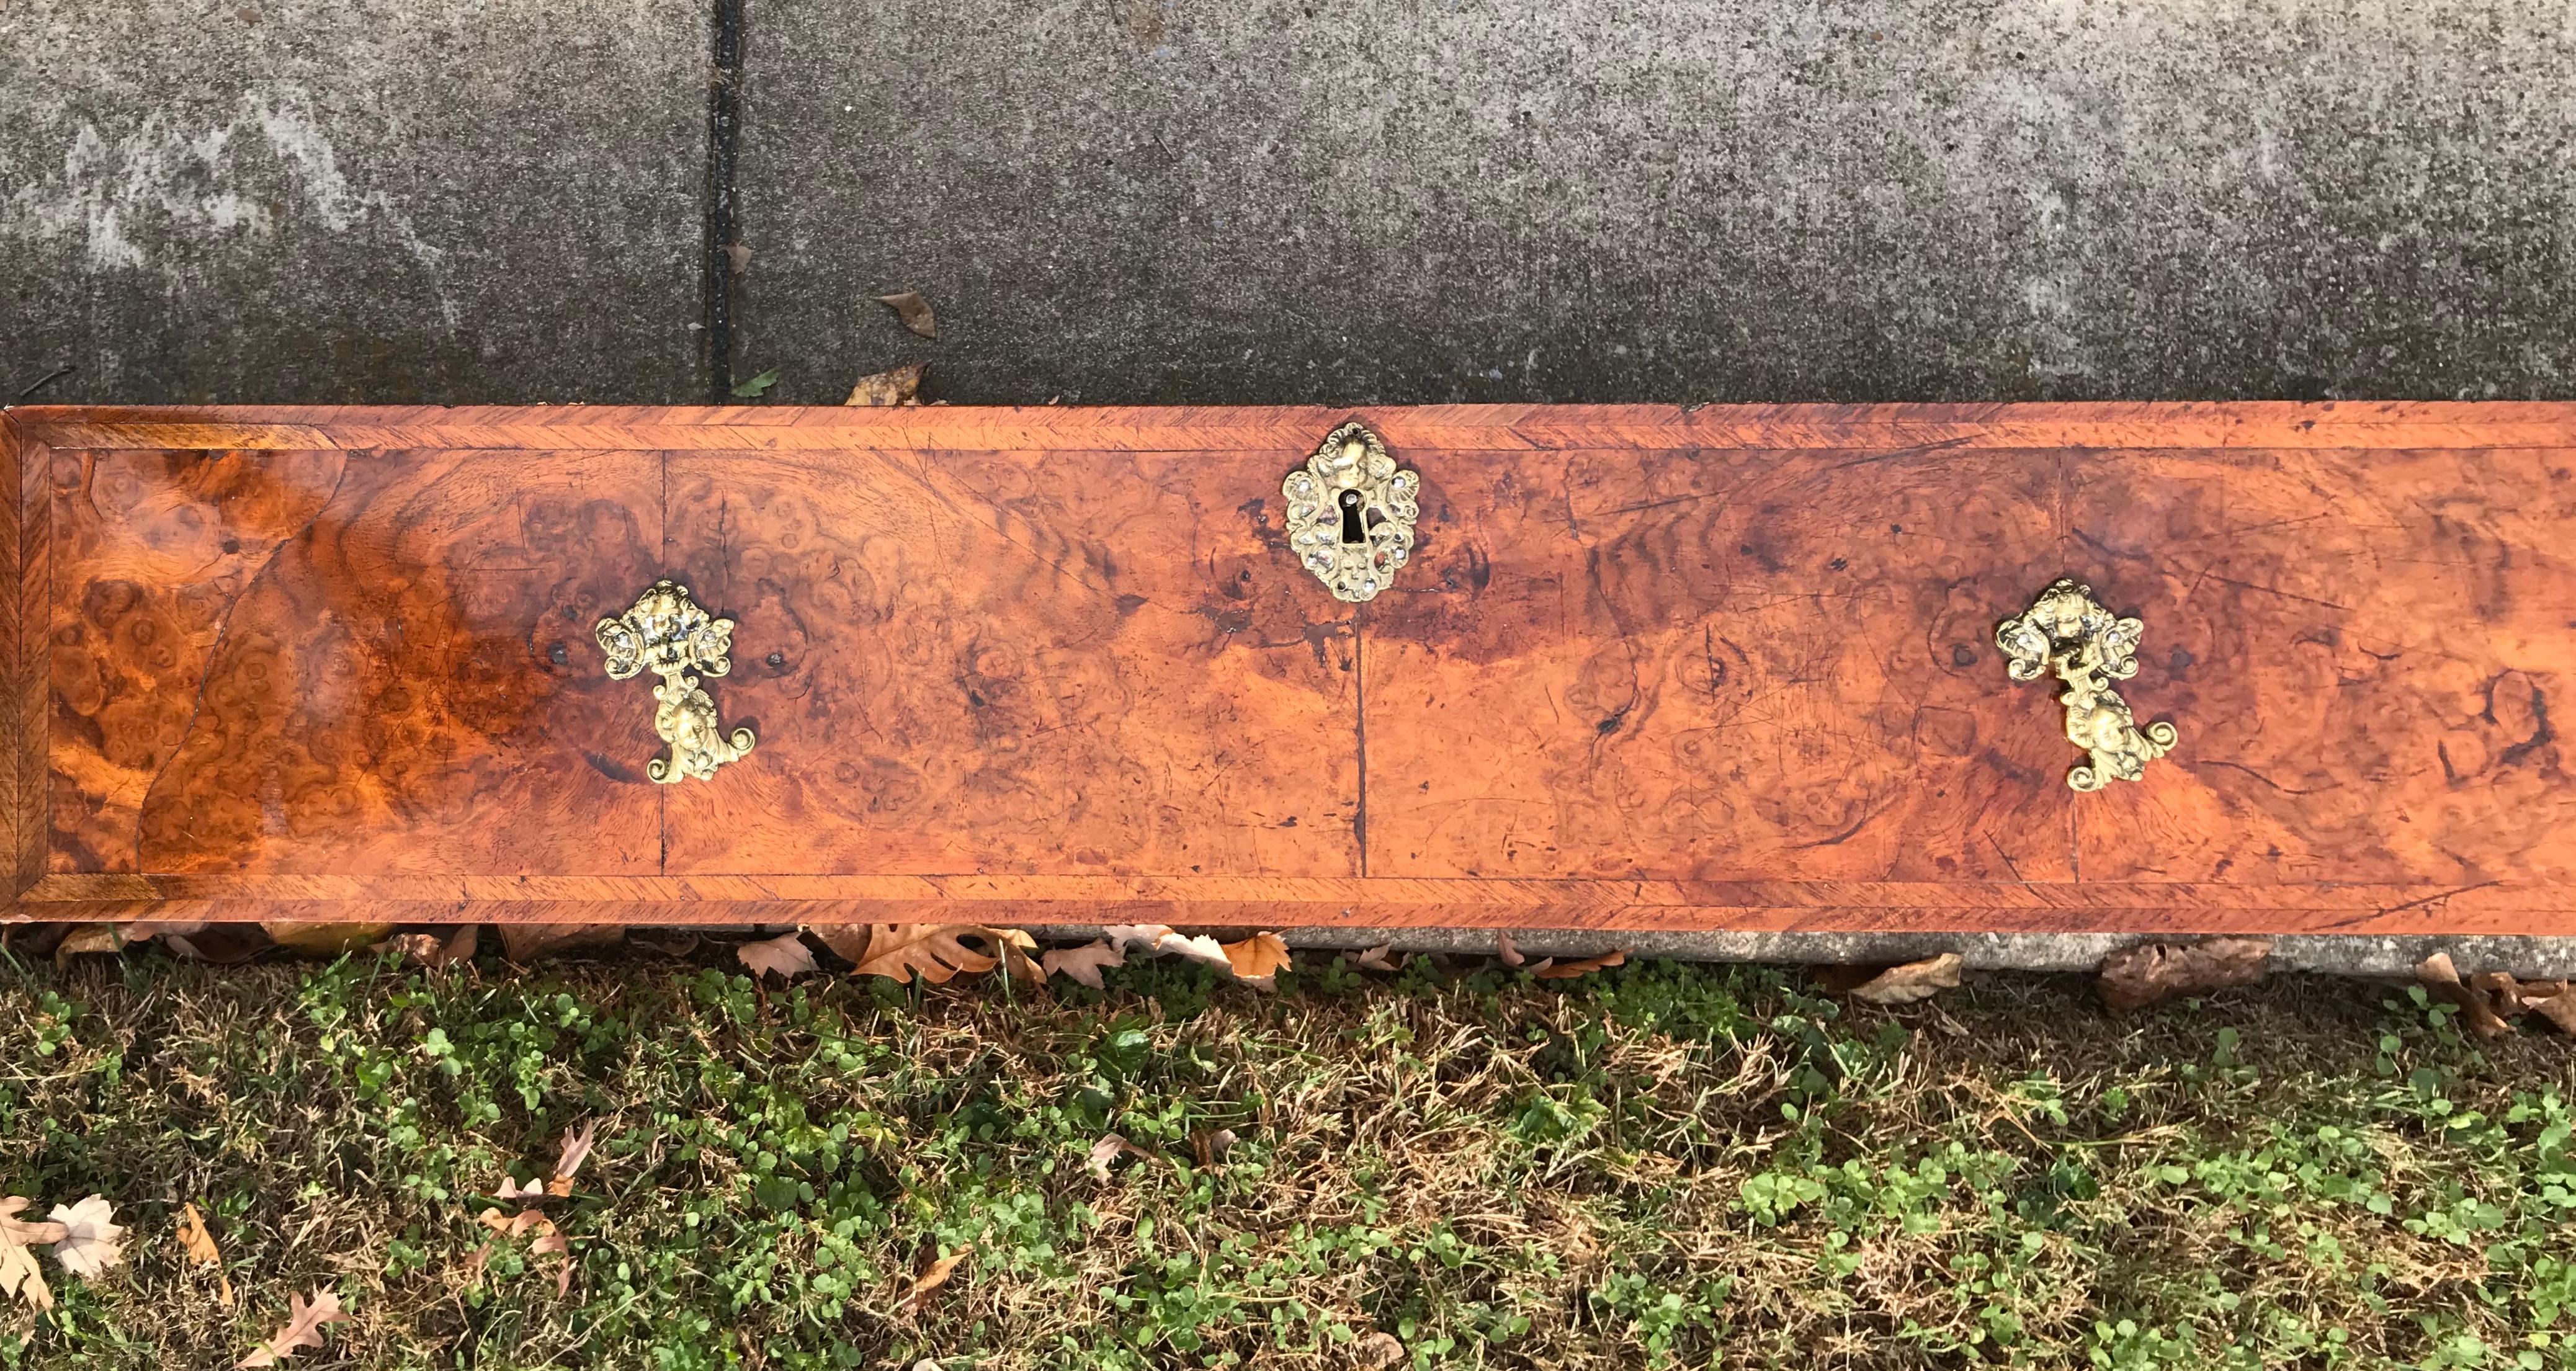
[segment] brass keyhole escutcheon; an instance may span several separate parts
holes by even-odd
[[[645,770],[654,782],[674,783],[685,778],[712,779],[717,768],[748,753],[756,742],[751,730],[740,726],[725,734],[714,702],[694,672],[710,677],[728,675],[732,619],[714,617],[694,602],[685,586],[663,577],[642,593],[625,613],[599,621],[595,634],[607,655],[606,674],[613,680],[627,679],[649,669],[661,679],[653,688],[656,733],[671,749],[670,757],[650,760]]]
[[[2144,636],[2142,619],[2118,617],[2092,599],[2090,586],[2062,577],[2046,588],[2023,614],[2002,620],[1995,634],[2012,680],[2026,682],[2052,672],[2065,687],[2060,696],[2068,739],[2088,753],[2088,761],[2071,769],[2066,782],[2077,792],[2099,791],[2111,780],[2140,781],[2146,762],[2167,754],[2179,739],[2174,723],[2158,720],[2141,727],[2113,683],[2137,674],[2136,652]]]
[[[1399,467],[1377,435],[1355,420],[1336,428],[1283,483],[1290,551],[1341,601],[1367,602],[1388,586],[1412,557],[1420,481],[1417,472]]]

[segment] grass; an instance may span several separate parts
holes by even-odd
[[[128,1263],[93,1281],[60,1276],[55,1313],[0,1312],[0,1368],[227,1366],[282,1321],[288,1292],[334,1288],[356,1317],[289,1365],[319,1367],[912,1368],[1345,1367],[1399,1343],[1421,1367],[2576,1367],[2576,1163],[2568,1148],[2576,1072],[2564,1039],[2467,1040],[2444,1009],[2408,991],[2296,977],[2119,1021],[2096,1010],[2079,980],[1997,976],[1904,1011],[1840,1006],[1793,972],[1645,964],[1562,984],[1467,964],[1370,977],[1314,960],[1265,997],[1170,961],[1113,972],[1108,992],[814,979],[766,992],[711,948],[694,956],[417,971],[374,959],[213,969],[145,953],[0,969],[0,1191],[54,1204],[104,1192],[130,1227]],[[573,1279],[476,1223],[503,1175],[542,1176],[566,1125],[599,1119],[598,1153],[554,1214],[572,1243]],[[206,1210],[239,1298],[230,1309],[171,1237],[181,1200]],[[1095,1180],[1086,1155],[1112,1129],[1151,1153]],[[972,1245],[952,1280],[909,1311],[911,1273]],[[1191,1137],[1222,1127],[1241,1140],[1203,1163]]]

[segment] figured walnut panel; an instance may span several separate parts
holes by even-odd
[[[634,692],[600,678],[589,659],[590,624],[649,578],[660,531],[661,468],[657,454],[98,451],[59,453],[52,464],[51,858],[53,872],[652,872],[659,860],[657,795],[628,768],[655,740]]]
[[[1407,452],[1426,480],[1418,561],[1362,618],[1372,875],[1742,880],[2070,880],[2073,874],[2064,742],[2029,724],[2026,703],[2004,691],[1992,622],[2056,572],[2060,462],[2052,455],[1911,450],[1888,453],[1710,450],[1690,454],[1592,450],[1557,454]]]
[[[1357,872],[1358,745],[1349,614],[1295,571],[1277,526],[1277,486],[1287,464],[1268,454],[1069,452],[907,453],[858,450],[821,454],[670,455],[670,562],[704,605],[736,620],[733,674],[711,684],[727,717],[757,729],[759,745],[709,783],[674,786],[668,801],[671,873],[914,873],[1022,872],[1335,876]]]
[[[2121,687],[2141,717],[2173,717],[2182,743],[2137,786],[2116,785],[2078,806],[2081,876],[2089,881],[2567,883],[2576,879],[2576,798],[2551,713],[2576,690],[2576,450],[2094,454],[2072,468],[2070,568],[2086,569],[2117,612],[2142,615],[2148,631],[2137,678]]]

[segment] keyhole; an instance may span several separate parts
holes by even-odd
[[[1357,490],[1345,490],[1340,497],[1341,515],[1339,542],[1345,545],[1358,545],[1367,542],[1362,512],[1362,497]]]

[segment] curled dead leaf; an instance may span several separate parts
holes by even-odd
[[[879,297],[879,302],[891,308],[904,327],[922,337],[935,339],[937,335],[935,318],[932,309],[918,292],[908,291]]]
[[[529,1250],[531,1255],[569,1255],[569,1240],[558,1231],[550,1231],[539,1237],[531,1244]]]
[[[1238,1136],[1230,1127],[1194,1132],[1190,1137],[1191,1148],[1201,1170],[1213,1167],[1238,1140]]]
[[[1351,959],[1353,964],[1367,969],[1392,972],[1399,969],[1399,963],[1390,960],[1393,952],[1392,944],[1388,943],[1364,949]]]
[[[263,921],[259,926],[274,943],[308,957],[335,958],[384,942],[395,934],[397,926],[389,923],[341,923],[286,921]]]
[[[2474,1035],[2490,1039],[2503,1036],[2511,1031],[2489,991],[2464,983],[2447,952],[2434,952],[2416,968],[2417,981],[2431,994],[2459,1008],[2464,1022]],[[2509,1012],[2518,1012],[2518,1004]]]
[[[1283,938],[1272,932],[1260,932],[1239,942],[1221,945],[1230,969],[1237,979],[1261,988],[1269,988],[1277,972],[1291,964],[1290,951]]]
[[[236,1371],[276,1365],[279,1359],[298,1351],[323,1347],[325,1343],[319,1331],[326,1324],[349,1320],[334,1291],[316,1290],[309,1301],[302,1295],[291,1295],[289,1319],[276,1333],[235,1364]]]
[[[234,1294],[227,1275],[222,1269],[221,1253],[198,1207],[191,1202],[185,1204],[176,1234],[185,1255],[192,1264],[214,1268],[218,1279],[218,1300],[227,1309],[234,1303]]]
[[[738,960],[756,975],[775,974],[783,980],[792,980],[797,976],[818,969],[812,953],[805,944],[800,932],[792,930],[774,938],[742,944],[735,949]]]
[[[1523,965],[1525,959],[1518,949],[1514,940],[1508,932],[1499,932],[1497,936],[1497,956],[1506,967],[1518,967]]]
[[[1047,974],[1062,974],[1094,990],[1105,988],[1101,970],[1125,966],[1123,950],[1105,938],[1079,947],[1047,949],[1040,958],[1041,970]]]
[[[56,1241],[51,1250],[57,1261],[70,1273],[90,1279],[122,1261],[122,1239],[125,1229],[113,1222],[113,1207],[103,1196],[93,1194],[70,1206],[55,1206],[48,1217],[65,1230],[65,1237]]]
[[[1530,967],[1530,974],[1537,978],[1550,980],[1569,979],[1598,971],[1623,965],[1627,955],[1625,949],[1614,949],[1594,957],[1562,962],[1552,958],[1544,960]]]
[[[2274,942],[2257,937],[2217,937],[2186,944],[2150,943],[2119,949],[2106,956],[2100,964],[2096,986],[2104,1005],[2116,1012],[2127,1012],[2178,996],[2198,994],[2226,987],[2252,984],[2263,979]]]
[[[2562,980],[2553,982],[2527,982],[2521,988],[2522,998],[2528,1007],[2554,1026],[2561,1032],[2576,1035],[2576,993],[2572,993],[2569,982]]]
[[[186,959],[224,966],[239,965],[249,961],[274,944],[259,924],[209,923],[192,933],[168,932],[162,936],[163,945]]]
[[[381,945],[398,953],[409,963],[433,969],[442,969],[460,962],[470,962],[478,949],[479,925],[461,925],[445,933],[417,932],[397,935]]]
[[[1851,998],[1870,1004],[1897,1005],[1922,1001],[1943,990],[1958,987],[1965,960],[1957,953],[1942,953],[1931,958],[1886,969],[1853,987],[1848,993]]]
[[[578,1133],[568,1126],[565,1132],[554,1171],[546,1186],[547,1194],[558,1197],[569,1196],[575,1176],[592,1151],[597,1128],[597,1120],[586,1121]]]
[[[85,923],[76,925],[55,945],[54,958],[58,964],[76,956],[120,953],[129,942],[125,925],[112,923]]]
[[[900,1305],[908,1312],[918,1312],[931,1294],[949,1281],[960,1264],[973,1249],[974,1245],[970,1242],[959,1246],[955,1252],[934,1261],[918,1275]]]
[[[1127,950],[1139,950],[1153,956],[1174,955],[1231,972],[1234,966],[1224,946],[1212,937],[1203,935],[1194,937],[1183,936],[1166,925],[1121,925],[1104,927],[1104,936]]]
[[[876,407],[919,406],[918,390],[927,368],[928,363],[914,363],[862,377],[853,387],[844,405]]]

